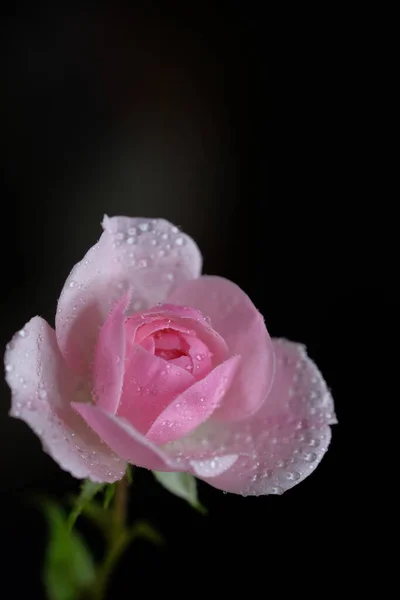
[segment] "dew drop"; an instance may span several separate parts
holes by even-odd
[[[184,244],[184,238],[180,236],[175,239],[175,244],[178,246],[183,246]]]
[[[134,237],[128,237],[127,242],[127,244],[131,245],[135,244],[136,240]]]
[[[69,287],[72,288],[76,286],[76,281],[72,280],[69,282]]]
[[[122,232],[118,232],[115,236],[115,239],[118,240],[124,240],[125,236],[126,235]]]
[[[160,249],[158,253],[159,256],[161,257],[165,256],[166,253],[164,249]]]
[[[156,246],[157,244],[157,239],[155,238],[153,238],[150,243],[151,243],[152,246]]]
[[[314,462],[317,458],[317,454],[314,452],[310,452],[312,453],[305,453],[303,457],[305,461],[310,462]]]
[[[299,473],[295,471],[293,472],[288,472],[286,475],[287,480],[296,481],[301,478],[300,473]]]
[[[319,440],[313,438],[309,440],[308,445],[312,447],[317,447],[319,444]]]
[[[18,332],[20,336],[24,338],[25,337],[27,336],[27,331],[24,329],[22,329]]]
[[[8,372],[12,372],[13,370],[13,366],[9,364],[6,364],[5,369]]]
[[[161,238],[164,240],[167,240],[169,236],[167,235],[169,234],[166,233],[162,234]]]
[[[145,232],[149,231],[150,229],[150,224],[146,222],[144,223],[139,224],[139,227],[140,231]]]
[[[274,487],[272,487],[269,491],[270,494],[279,495],[283,494],[284,491],[282,487],[278,486]]]
[[[127,231],[129,235],[130,236],[135,236],[137,234],[137,230],[136,227],[130,227],[130,229],[129,227]]]
[[[178,233],[179,230],[178,227],[174,226],[171,228],[172,233]]]

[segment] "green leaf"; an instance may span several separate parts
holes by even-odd
[[[130,541],[140,538],[151,542],[157,545],[161,545],[165,543],[165,541],[163,537],[151,524],[146,521],[136,521],[132,526],[130,532]]]
[[[109,507],[111,502],[115,494],[116,488],[115,484],[108,484],[105,489],[105,492],[103,506],[106,511]]]
[[[72,509],[68,518],[68,526],[70,530],[72,530],[77,519],[85,507],[85,506],[89,504],[96,494],[104,488],[106,484],[102,483],[95,483],[87,479],[82,483],[80,495],[77,498],[74,506]]]
[[[48,600],[76,600],[81,593],[93,585],[95,581],[95,567],[92,557],[83,540],[76,531],[70,532],[66,515],[62,509],[54,502],[47,500],[41,505],[49,523],[49,538],[46,553],[44,570],[43,574]]]
[[[207,514],[207,510],[200,503],[198,499],[197,488],[197,482],[194,476],[187,473],[179,472],[168,472],[152,471],[157,481],[170,492],[185,500],[194,508],[203,514]]]

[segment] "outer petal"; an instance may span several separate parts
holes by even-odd
[[[121,478],[125,471],[125,462],[107,447],[70,407],[69,400],[85,397],[87,393],[78,380],[68,369],[58,348],[54,330],[41,317],[35,317],[15,336],[8,346],[5,358],[6,368],[6,379],[12,391],[12,406],[10,415],[25,421],[41,439],[44,449],[62,468],[78,478],[89,478],[93,481],[102,482],[112,482]]]
[[[280,494],[300,482],[314,470],[327,450],[331,436],[330,424],[336,423],[332,398],[322,377],[316,366],[308,357],[303,346],[283,340],[274,340],[277,361],[276,374],[270,395],[260,411],[245,421],[223,425],[212,419],[185,438],[167,445],[167,450],[184,463],[191,457],[191,466],[195,474],[199,473],[199,465],[202,470],[202,478],[216,488],[245,495]],[[233,465],[221,474],[221,465],[226,466],[231,458]],[[209,475],[204,478],[204,467],[208,468]],[[212,477],[213,469],[216,475]]]
[[[130,300],[130,293],[128,292],[119,301],[114,308],[101,329],[96,345],[93,370],[93,378],[97,405],[114,414],[117,412],[123,385],[124,371],[125,345],[125,333],[124,326],[125,312]]]
[[[209,418],[219,405],[230,386],[240,363],[240,356],[234,356],[217,367],[203,379],[198,381],[179,396],[159,415],[147,433],[147,437],[159,444],[163,444],[179,438],[187,434]]]
[[[261,406],[265,400],[271,388],[274,372],[274,355],[272,342],[266,329],[262,315],[257,310],[249,298],[237,285],[223,278],[204,276],[196,280],[186,282],[179,288],[171,292],[167,302],[195,307],[211,320],[211,325],[224,339],[227,344],[231,354],[241,354],[243,358],[234,383],[223,404],[215,415],[222,420],[239,420],[255,413]]]
[[[162,450],[141,434],[127,421],[124,418],[115,416],[94,405],[82,403],[73,403],[74,408],[111,448],[126,460],[135,465],[149,469],[166,471],[173,470],[179,470],[180,466]]]
[[[129,364],[125,372],[123,392],[118,410],[118,416],[124,417],[141,433],[145,434],[159,414],[172,402],[175,397],[192,385],[195,381],[192,375],[187,371],[176,365],[171,364],[147,352],[140,346],[134,346],[131,350],[129,358]]]
[[[70,367],[80,374],[87,373],[100,327],[104,322],[114,303],[127,288],[132,287],[132,298],[130,306],[131,310],[139,310],[163,301],[173,289],[188,280],[199,276],[201,269],[201,255],[194,241],[165,220],[121,217],[105,218],[103,223],[104,232],[97,244],[90,249],[82,261],[75,266],[67,280],[59,300],[56,318],[56,328],[58,343]]]

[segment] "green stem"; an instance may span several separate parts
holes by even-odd
[[[116,484],[116,490],[112,510],[111,518],[113,522],[110,535],[108,548],[103,562],[98,569],[96,584],[92,594],[92,600],[105,600],[106,593],[110,578],[114,568],[130,541],[126,526],[127,518],[128,496],[128,484],[125,477]]]

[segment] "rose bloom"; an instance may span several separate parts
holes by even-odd
[[[302,345],[269,336],[263,318],[249,298],[237,285],[221,277],[201,276],[201,253],[193,240],[165,220],[121,217],[104,218],[101,239],[72,270],[58,301],[55,329],[36,315],[12,338],[5,355],[6,379],[12,391],[11,416],[24,420],[41,439],[44,450],[64,469],[76,477],[111,483],[124,476],[127,462],[155,471],[187,471],[217,488],[242,495],[281,494],[311,474],[323,456],[331,439],[330,425],[336,422],[332,398],[320,373]]]

